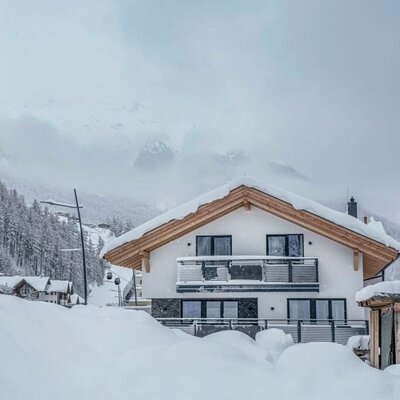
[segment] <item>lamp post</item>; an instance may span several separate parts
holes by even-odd
[[[123,306],[122,305],[121,293],[120,286],[121,281],[119,277],[116,277],[114,281],[115,285],[117,285],[118,289],[118,299],[119,307]]]
[[[82,250],[83,273],[84,285],[84,304],[87,305],[87,276],[86,261],[85,254],[84,239],[81,219],[80,210],[84,206],[79,205],[76,189],[74,189],[74,193],[76,205],[63,203],[55,201],[50,199],[46,201],[40,201],[40,203],[56,206],[68,208],[72,208],[77,210],[78,217],[80,229],[81,244]]]

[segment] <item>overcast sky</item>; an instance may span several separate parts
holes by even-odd
[[[123,154],[125,139],[140,146],[149,136],[166,135],[179,151],[189,134],[195,132],[208,147],[220,152],[237,148],[295,168],[329,196],[345,198],[347,188],[368,206],[400,222],[399,148],[400,142],[400,3],[396,1],[187,1],[133,1],[34,1],[0,1],[0,154],[13,155],[0,163],[4,171],[19,170],[32,180],[38,174],[72,181],[70,161],[80,166],[80,175],[92,183],[97,175],[118,182],[118,154]],[[91,172],[86,161],[92,156],[93,162]],[[261,169],[258,177],[268,181]]]

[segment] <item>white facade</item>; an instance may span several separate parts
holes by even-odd
[[[301,227],[252,206],[250,210],[241,208],[193,231],[186,235],[155,250],[150,253],[150,272],[146,273],[143,268],[143,296],[150,299],[169,299],[173,298],[188,299],[199,299],[216,298],[220,299],[235,298],[258,298],[258,318],[287,318],[287,298],[345,298],[347,303],[347,319],[364,319],[364,310],[358,307],[355,301],[355,293],[363,287],[363,273],[361,256],[359,270],[354,272],[353,261],[353,253],[351,249]],[[232,255],[245,255],[266,256],[266,236],[270,234],[304,234],[304,257],[316,257],[319,261],[319,274],[320,292],[262,292],[240,293],[177,293],[176,289],[177,275],[177,265],[176,261],[177,257],[196,256],[196,235],[232,235]]]

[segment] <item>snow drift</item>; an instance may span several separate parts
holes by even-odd
[[[53,304],[27,301],[10,296],[0,295],[0,399],[27,400],[68,399],[97,400],[123,398],[139,398],[145,400],[247,399],[318,400],[332,399],[394,400],[400,398],[400,378],[392,373],[375,370],[362,363],[344,346],[327,343],[291,345],[290,339],[277,332],[261,335],[257,343],[243,334],[233,331],[218,333],[202,339],[179,333],[164,327],[144,312],[86,306],[78,306],[68,309]],[[277,359],[269,357],[269,348],[278,353]]]

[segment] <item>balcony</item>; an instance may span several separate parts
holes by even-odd
[[[225,330],[235,330],[240,331],[254,338],[257,333],[265,329],[274,328],[282,330],[286,333],[291,335],[295,343],[324,342],[333,342],[345,345],[350,337],[357,335],[369,335],[369,330],[368,321],[362,320],[299,320],[277,319],[251,319],[247,318],[229,319],[224,318],[218,319],[211,318],[205,319],[175,318],[157,318],[159,322],[168,327],[181,330],[194,336],[203,337],[213,333]]]
[[[177,259],[177,279],[176,288],[178,293],[212,292],[319,292],[318,259],[309,257],[285,257],[263,256],[200,256],[198,257],[182,257]]]

